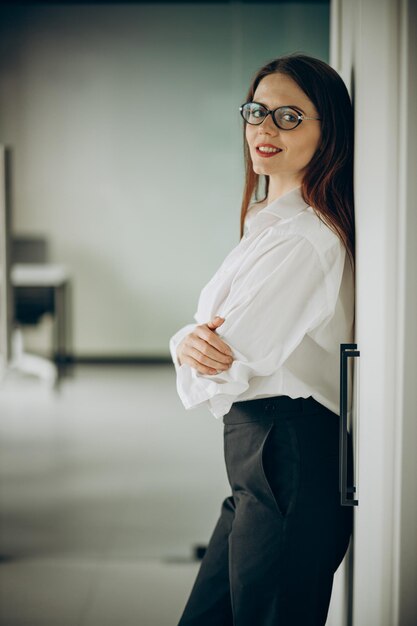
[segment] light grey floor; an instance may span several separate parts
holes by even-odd
[[[76,366],[73,376],[64,380],[59,392],[51,392],[35,379],[7,379],[0,387],[0,626],[176,626],[199,567],[199,562],[192,559],[192,545],[207,543],[220,511],[221,500],[230,494],[223,457],[223,424],[202,407],[186,412],[177,395],[173,366]]]

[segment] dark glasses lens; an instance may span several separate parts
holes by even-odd
[[[260,124],[265,118],[267,114],[267,109],[261,105],[256,103],[245,103],[241,108],[241,112],[243,119],[247,122],[251,124]]]
[[[281,107],[275,111],[274,117],[278,125],[279,126],[284,129],[291,129],[297,126],[299,122],[298,117],[298,113],[294,109],[287,107]]]
[[[256,103],[249,102],[241,106],[241,114],[244,120],[250,124],[256,125],[261,124],[269,112],[263,105]],[[281,128],[287,130],[295,128],[299,123],[298,112],[290,107],[279,107],[274,114],[274,119],[277,125]]]

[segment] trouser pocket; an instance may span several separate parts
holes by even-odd
[[[265,485],[276,505],[279,514],[283,517],[290,515],[294,508],[299,486],[299,467],[300,461],[297,437],[293,425],[286,420],[281,420],[270,423],[263,441],[259,458],[261,471]]]
[[[227,475],[232,489],[236,504],[241,511],[251,509],[253,505],[267,508],[283,517],[290,514],[294,507],[299,487],[299,453],[297,437],[293,425],[283,420],[277,421],[261,420],[250,422],[225,425],[224,434],[224,444]]]

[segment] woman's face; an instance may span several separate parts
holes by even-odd
[[[246,138],[249,148],[255,173],[262,175],[267,175],[285,185],[289,183],[296,183],[301,184],[304,169],[312,158],[320,143],[321,132],[319,120],[304,120],[293,130],[281,130],[274,123],[270,114],[261,124],[257,125],[246,124]],[[291,105],[302,113],[309,117],[319,117],[318,112],[311,101],[293,79],[280,73],[266,75],[259,83],[254,94],[253,101],[260,103],[272,110],[280,106]],[[272,156],[264,156],[256,148],[262,144],[269,144],[282,150]]]

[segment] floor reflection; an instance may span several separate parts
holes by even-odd
[[[185,411],[176,395],[174,371],[172,365],[148,366],[83,366],[75,367],[72,377],[64,380],[58,393],[50,392],[34,380],[13,381],[0,387],[0,490],[0,624],[6,626],[69,625],[92,626],[99,625],[172,626],[176,624],[198,570],[199,562],[192,559],[194,547],[207,542],[217,518],[222,500],[229,491],[224,465],[222,425],[204,408]]]

